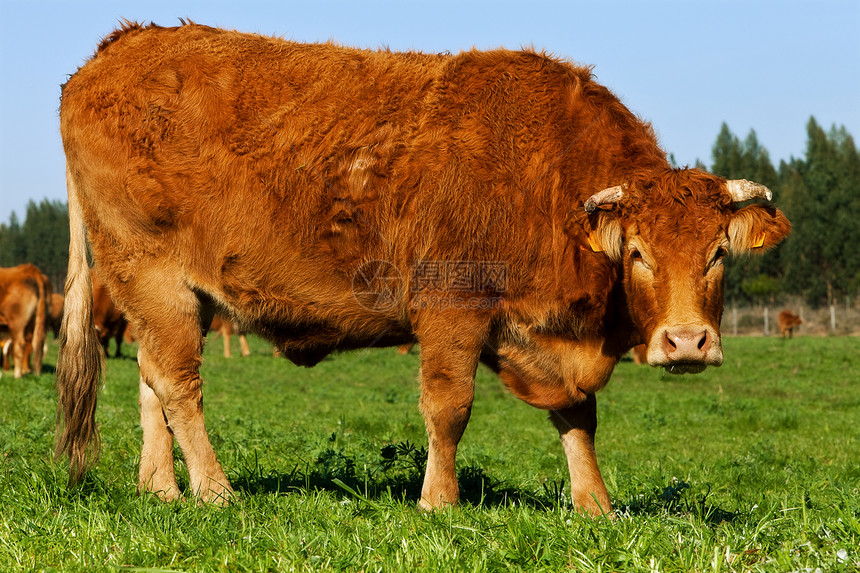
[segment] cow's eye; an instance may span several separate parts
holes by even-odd
[[[707,267],[705,271],[706,273],[718,266],[722,264],[723,259],[728,255],[728,251],[723,247],[719,247],[715,253],[713,258],[710,263]]]
[[[633,249],[630,255],[631,259],[634,263],[637,262],[642,262],[642,256],[639,250],[637,249]]]

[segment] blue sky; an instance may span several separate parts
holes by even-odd
[[[59,85],[91,55],[100,39],[116,27],[120,17],[172,26],[183,16],[200,23],[306,41],[334,40],[346,45],[437,52],[480,48],[533,46],[582,64],[593,65],[597,78],[615,92],[635,112],[653,124],[665,149],[684,165],[701,159],[710,164],[710,150],[723,120],[742,139],[753,128],[775,162],[804,155],[805,125],[812,114],[822,126],[845,125],[855,138],[860,137],[860,0],[779,1],[775,0],[603,1],[568,2],[526,1],[353,1],[173,1],[0,0],[0,222],[7,222],[13,209],[23,219],[28,199],[65,199],[64,162],[58,128]]]

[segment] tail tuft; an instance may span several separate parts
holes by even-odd
[[[56,373],[58,396],[56,457],[68,454],[70,462],[70,484],[78,483],[97,458],[100,447],[98,429],[95,420],[98,392],[102,383],[104,364],[103,350],[98,340],[93,319],[92,285],[89,266],[87,261],[86,230],[82,217],[74,180],[67,167],[67,182],[69,197],[70,238],[69,263],[65,292],[64,314],[60,334],[60,342]]]

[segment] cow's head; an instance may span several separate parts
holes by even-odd
[[[765,204],[753,204],[740,208],[737,204],[755,199],[771,199],[771,193],[766,187],[743,180],[728,181],[694,169],[667,171],[652,177],[633,180],[595,193],[585,203],[589,248],[602,251],[623,268],[623,284],[630,316],[648,348],[647,359],[651,366],[663,366],[673,373],[699,372],[709,365],[719,366],[723,360],[719,329],[723,304],[723,260],[731,254],[762,252],[780,242],[790,232],[790,223],[780,211]]]

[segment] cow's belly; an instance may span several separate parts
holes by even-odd
[[[237,232],[242,226],[223,219],[219,225],[190,227],[181,243],[198,251],[198,256],[188,257],[186,250],[177,250],[174,256],[184,258],[183,270],[189,283],[199,292],[203,292],[247,328],[265,337],[297,364],[313,365],[332,351],[405,344],[415,341],[409,317],[405,273],[389,261],[392,254],[381,252],[379,236],[375,241],[356,241],[352,249],[332,249],[328,242],[301,230],[303,218],[296,214],[297,219],[250,221],[243,232]],[[212,217],[228,217],[212,212]],[[203,241],[197,240],[200,235],[208,238]]]
[[[362,348],[396,346],[416,342],[409,329],[394,323],[386,325],[368,324],[359,329],[349,329],[335,323],[306,322],[301,324],[277,323],[254,324],[255,330],[275,344],[282,354],[296,364],[311,367],[333,352]]]
[[[304,292],[290,292],[282,289],[277,295],[270,292],[242,292],[240,296],[225,296],[228,307],[243,325],[270,341],[288,358],[299,365],[312,366],[332,352],[359,348],[395,346],[415,341],[411,326],[403,313],[394,308],[380,309],[362,305],[348,290],[342,292],[335,288],[321,289],[313,297]]]

